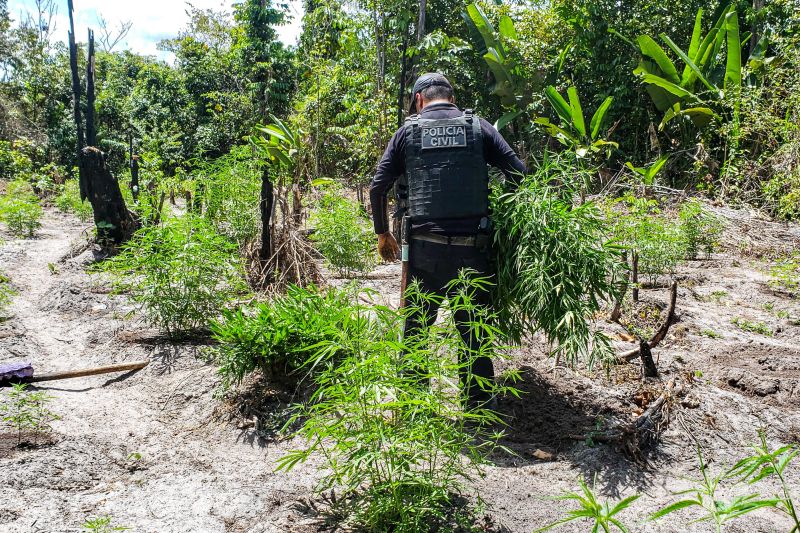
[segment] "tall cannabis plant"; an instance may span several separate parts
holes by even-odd
[[[570,184],[576,182],[572,176],[577,170],[555,158],[545,158],[514,192],[498,193],[493,197],[494,252],[498,286],[494,292],[500,327],[517,343],[524,335],[542,332],[554,346],[553,355],[563,355],[570,364],[583,359],[590,365],[598,358],[609,357],[611,350],[607,337],[590,327],[589,320],[601,307],[604,301],[614,301],[623,289],[623,266],[620,260],[621,249],[608,239],[606,226],[599,208],[592,201],[573,206]]]

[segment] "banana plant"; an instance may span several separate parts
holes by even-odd
[[[256,125],[255,130],[262,135],[255,134],[246,138],[259,150],[266,155],[270,164],[278,166],[285,170],[289,175],[293,175],[298,164],[298,158],[302,145],[300,132],[293,132],[284,122],[270,114],[273,123],[268,125]]]
[[[618,144],[600,137],[600,133],[603,121],[613,101],[613,97],[607,97],[592,116],[587,129],[582,106],[576,89],[573,85],[567,89],[568,102],[553,86],[548,86],[545,91],[545,95],[558,116],[560,120],[560,126],[552,123],[549,119],[543,117],[537,118],[534,122],[544,127],[546,131],[560,142],[574,150],[577,156],[581,158],[604,151],[608,152],[612,147],[617,148]]]
[[[706,35],[702,37],[702,9],[698,10],[688,51],[683,51],[663,32],[659,37],[685,64],[681,74],[660,45],[649,35],[640,35],[636,40],[643,57],[634,73],[646,85],[646,89],[658,110],[664,113],[660,129],[673,119],[683,117],[689,118],[696,127],[701,128],[719,118],[708,102],[719,102],[727,95],[738,95],[742,81],[741,43],[737,13],[734,6],[727,6]],[[724,70],[720,69],[723,46],[727,49]]]
[[[494,124],[499,130],[522,114],[529,100],[525,86],[526,81],[516,73],[516,62],[510,58],[504,43],[508,43],[516,41],[518,37],[513,21],[508,15],[502,15],[498,24],[499,30],[494,27],[479,6],[473,3],[468,5],[462,15],[470,33],[473,48],[483,58],[495,79],[490,91],[500,98],[501,104],[509,110]]]
[[[661,170],[669,159],[669,155],[665,154],[660,157],[650,165],[645,167],[636,167],[630,162],[625,162],[625,166],[641,177],[644,184],[649,186],[654,184],[656,176]]]

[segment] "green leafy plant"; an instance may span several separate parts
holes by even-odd
[[[702,452],[698,446],[698,456],[701,478],[690,480],[695,484],[692,488],[675,493],[681,495],[690,495],[691,497],[680,500],[661,509],[650,516],[649,520],[657,520],[672,513],[688,508],[698,508],[704,515],[691,523],[710,521],[714,523],[715,531],[720,532],[724,523],[761,508],[768,507],[774,507],[777,503],[777,499],[761,499],[760,495],[756,493],[733,497],[731,500],[720,500],[717,491],[723,482],[731,479],[736,473],[732,470],[728,470],[715,475],[709,475],[708,466],[704,461]]]
[[[23,433],[30,430],[34,435],[34,443],[38,442],[38,436],[48,433],[52,430],[50,423],[61,418],[47,408],[53,397],[42,391],[34,392],[27,390],[27,384],[13,384],[11,390],[0,405],[0,416],[3,422],[17,431],[17,443],[21,444]]]
[[[788,516],[794,523],[793,531],[800,531],[800,521],[789,485],[785,477],[785,472],[791,461],[795,459],[800,451],[796,445],[788,445],[779,447],[774,450],[770,450],[766,440],[765,430],[759,430],[759,436],[760,442],[756,445],[751,446],[754,454],[739,461],[731,470],[731,475],[739,477],[751,484],[769,477],[777,477],[781,486],[781,494],[775,498],[775,507]]]
[[[4,316],[11,301],[14,295],[16,295],[16,291],[11,284],[11,279],[4,273],[0,272],[0,315]]]
[[[717,102],[722,99],[725,91],[738,91],[741,86],[741,46],[737,13],[733,5],[725,9],[706,35],[702,37],[702,9],[698,10],[688,53],[683,51],[664,33],[659,36],[686,65],[680,76],[675,66],[658,43],[649,35],[640,35],[636,40],[643,57],[634,72],[644,84],[658,110],[664,113],[660,126],[661,130],[669,122],[678,117],[687,118],[700,129],[719,117],[704,101],[704,97],[696,91],[697,84],[702,82],[708,98]],[[724,72],[724,82],[714,77],[716,67],[720,60],[723,43],[727,46],[727,57]]]
[[[72,212],[83,222],[89,221],[92,217],[93,213],[91,203],[81,200],[80,196],[79,187],[77,180],[67,180],[61,188],[60,191],[53,201],[56,208],[65,213]]]
[[[35,233],[41,226],[40,220],[43,212],[38,200],[27,182],[16,181],[8,183],[6,194],[0,199],[0,218],[7,226],[10,232],[19,237],[33,237]]]
[[[369,307],[358,304],[358,312],[352,314],[336,336],[318,344],[305,365],[315,368],[313,380],[317,388],[309,402],[299,407],[294,420],[303,422],[297,434],[308,443],[304,448],[290,452],[279,461],[279,468],[289,470],[314,454],[323,458],[328,471],[319,484],[318,491],[340,488],[343,492],[336,511],[345,523],[370,531],[416,532],[444,528],[458,511],[454,507],[455,497],[466,490],[465,482],[481,474],[486,455],[496,448],[499,434],[489,426],[500,422],[496,414],[483,407],[463,410],[456,391],[459,373],[468,373],[473,358],[495,353],[499,332],[490,325],[491,316],[473,304],[472,295],[485,280],[456,279],[447,317],[462,309],[475,317],[470,326],[480,332],[484,342],[474,353],[457,356],[465,348],[450,318],[400,342],[404,313],[378,306]],[[412,286],[408,297],[412,308],[431,296],[420,294]],[[497,395],[511,389],[484,381],[483,388]]]
[[[769,286],[774,289],[784,291],[794,295],[800,294],[800,252],[776,261],[769,269],[770,280],[768,282]]]
[[[761,321],[751,321],[740,317],[736,317],[730,322],[743,331],[756,333],[768,336],[773,336],[774,332],[767,324]]]
[[[495,195],[492,201],[495,227],[494,248],[498,287],[493,291],[499,315],[499,327],[517,343],[525,334],[541,331],[555,344],[553,354],[562,354],[572,363],[583,357],[591,364],[597,356],[604,358],[612,353],[606,336],[591,329],[588,321],[600,308],[603,301],[615,301],[623,289],[623,266],[620,259],[621,249],[606,237],[608,227],[598,207],[591,201],[575,207],[565,192],[566,185],[550,183],[566,173],[563,179],[570,181],[573,167],[555,159],[547,159],[526,178],[515,192]]]
[[[701,335],[714,339],[717,339],[722,338],[722,335],[715,331],[710,329],[705,329],[700,332],[700,336]]]
[[[247,375],[259,369],[267,375],[290,373],[302,367],[313,347],[337,337],[356,309],[352,306],[347,292],[331,288],[324,291],[313,286],[307,287],[290,286],[286,294],[275,298],[269,302],[232,310],[223,310],[221,318],[210,323],[213,338],[219,343],[213,350],[213,357],[219,367],[223,390],[240,382]]]
[[[630,162],[625,162],[625,166],[641,177],[643,183],[649,186],[654,184],[657,176],[669,159],[669,154],[665,154],[660,157],[653,163],[645,167],[636,167]]]
[[[343,276],[351,276],[356,273],[369,272],[377,262],[374,243],[374,235],[360,205],[342,196],[335,190],[324,195],[318,207],[312,214],[311,222],[316,228],[311,238],[325,259],[327,264]]]
[[[617,515],[626,509],[641,496],[636,493],[617,502],[600,502],[594,489],[589,487],[584,480],[579,480],[580,491],[571,492],[555,497],[556,501],[574,501],[579,507],[568,512],[567,516],[557,521],[535,530],[535,532],[544,532],[577,520],[590,520],[593,533],[603,530],[604,532],[609,533],[615,528],[624,533],[628,532],[628,527],[621,522]]]
[[[182,217],[169,219],[163,225],[141,228],[123,248],[120,254],[102,264],[100,268],[114,275],[117,290],[129,293],[149,323],[162,329],[170,335],[182,335],[207,327],[209,321],[216,317],[229,302],[246,291],[241,264],[235,245],[215,232],[208,222],[201,218],[188,214]]]
[[[117,531],[126,531],[132,529],[124,526],[115,526],[113,523],[113,518],[108,516],[104,516],[102,517],[97,517],[87,518],[81,526],[83,531],[94,533],[109,533]]]
[[[648,275],[653,282],[658,276],[674,273],[678,263],[686,256],[686,247],[684,238],[679,226],[663,216],[657,201],[627,195],[612,202],[605,213],[612,226],[612,232],[618,243],[638,254],[638,273]]]
[[[546,131],[560,142],[574,151],[579,159],[603,152],[608,153],[611,148],[618,148],[618,143],[610,141],[600,136],[603,121],[613,101],[612,97],[607,97],[594,113],[587,129],[581,102],[576,89],[573,85],[567,89],[568,101],[552,86],[548,86],[545,91],[545,95],[561,121],[561,127],[555,125],[548,119],[543,117],[537,118],[534,122],[543,126]]]
[[[704,210],[702,204],[696,200],[689,200],[682,204],[679,212],[680,228],[685,245],[686,256],[690,259],[695,259],[701,250],[707,258],[718,247],[718,240],[723,228],[722,222],[718,218]]]

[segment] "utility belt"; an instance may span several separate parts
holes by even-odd
[[[474,247],[486,247],[489,243],[489,235],[485,234],[480,234],[468,236],[445,236],[433,234],[412,234],[409,240],[416,241],[420,241],[429,242],[447,245]]]

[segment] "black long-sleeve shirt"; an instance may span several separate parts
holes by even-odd
[[[406,128],[402,127],[395,132],[388,145],[378,166],[370,187],[370,200],[372,207],[375,232],[379,235],[389,230],[387,215],[387,194],[399,177],[405,173]],[[483,141],[484,158],[487,163],[501,170],[509,181],[516,183],[521,175],[526,174],[526,167],[498,131],[484,119],[480,119]],[[480,219],[465,219],[441,220],[413,225],[412,230],[416,233],[432,233],[455,236],[476,234]],[[425,106],[419,116],[428,119],[453,118],[463,114],[453,103],[444,102],[438,102]]]

